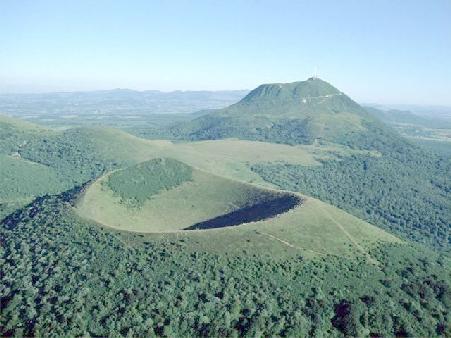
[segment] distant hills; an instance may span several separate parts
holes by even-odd
[[[109,90],[70,92],[38,93],[34,94],[0,94],[0,112],[14,116],[33,115],[41,115],[74,114],[78,115],[91,114],[101,114],[114,115],[184,113],[190,113],[206,109],[215,109],[225,107],[237,101],[247,94],[248,90],[202,91],[180,91],[164,92],[156,90],[138,91],[127,89],[115,89]]]
[[[403,112],[409,111],[414,115],[423,117],[431,119],[436,119],[451,120],[451,106],[436,105],[432,105],[398,104],[384,104],[372,103],[368,103],[364,106],[374,107],[380,110],[405,111]]]
[[[405,110],[393,109],[386,110],[375,107],[369,106],[365,106],[365,108],[369,113],[385,122],[389,124],[396,125],[400,124],[407,125],[430,128],[445,129],[451,129],[451,117],[437,115],[422,115],[416,114],[409,110]]]

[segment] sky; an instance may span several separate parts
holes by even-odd
[[[321,0],[317,1],[257,0],[189,1],[153,0],[0,0],[0,93],[64,91],[121,88],[171,90],[200,90],[251,89],[263,83],[300,81],[310,77],[317,66],[319,76],[360,102],[428,104],[451,105],[451,0]]]

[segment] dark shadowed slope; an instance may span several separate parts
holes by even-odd
[[[286,212],[302,203],[302,199],[298,196],[294,195],[283,195],[270,200],[264,200],[256,204],[236,210],[226,214],[204,221],[195,224],[185,229],[186,230],[201,230],[226,227],[239,225],[244,223],[255,222],[271,218]]]

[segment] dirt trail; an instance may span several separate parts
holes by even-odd
[[[380,262],[373,258],[366,250],[366,249],[361,246],[352,236],[343,226],[342,224],[333,218],[330,214],[328,210],[321,205],[319,205],[319,206],[327,218],[329,218],[345,235],[354,245],[359,251],[365,255],[368,261],[375,265],[380,265]]]
[[[327,254],[319,252],[309,249],[305,248],[301,248],[294,245],[282,239],[271,234],[259,231],[256,231],[257,234],[263,235],[268,237],[274,240],[278,241],[287,246],[291,248],[296,249],[302,251],[308,251],[317,255],[327,255]]]
[[[327,98],[336,96],[340,96],[344,94],[340,92],[341,93],[330,94],[315,96],[306,96],[305,99],[310,99],[323,98]]]

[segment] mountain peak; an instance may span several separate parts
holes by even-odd
[[[318,78],[314,78],[312,77],[305,81],[300,81],[289,83],[278,83],[264,84],[251,91],[246,97],[242,99],[242,102],[249,103],[262,100],[281,101],[287,102],[293,100],[300,101],[298,100],[319,97],[325,97],[335,95],[341,95],[340,91],[325,81]]]
[[[366,137],[370,139],[377,139],[376,135],[370,135],[367,126],[370,124],[374,125],[374,121],[360,105],[326,81],[315,77],[302,81],[287,83],[281,83],[263,84],[251,91],[247,96],[237,103],[226,108],[203,115],[189,122],[174,127],[172,132],[179,137],[186,137],[197,140],[204,139],[235,138],[291,144],[310,144],[317,140],[339,143],[348,142],[352,137],[352,142],[358,142]],[[359,137],[359,141],[354,141]]]

